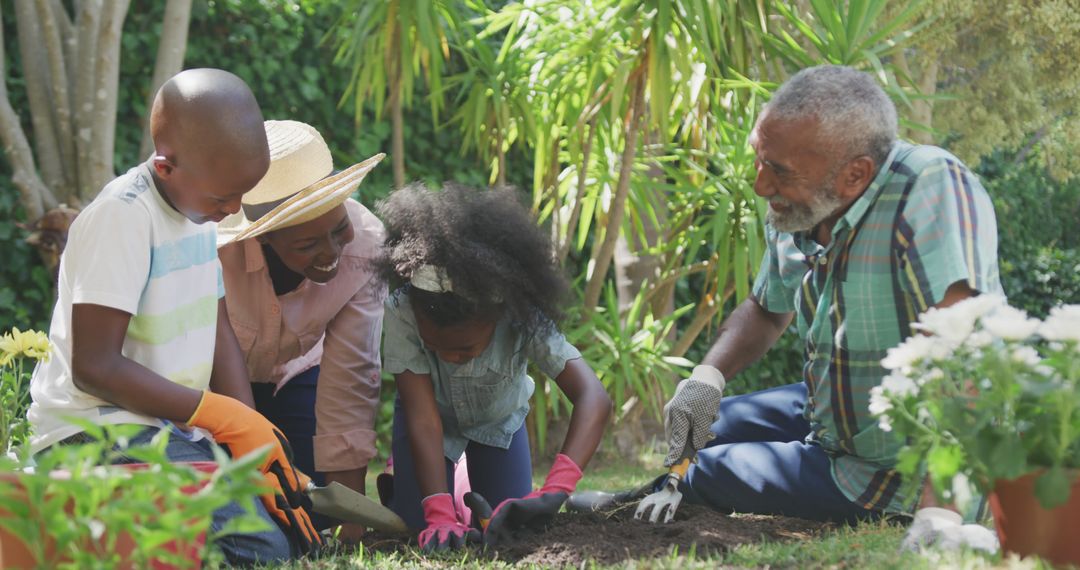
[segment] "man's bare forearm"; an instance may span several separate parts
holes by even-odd
[[[761,358],[774,344],[792,320],[793,313],[773,313],[765,310],[752,299],[747,299],[731,313],[721,326],[717,338],[701,363],[713,366],[720,370],[727,379],[732,377]]]

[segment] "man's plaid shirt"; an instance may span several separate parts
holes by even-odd
[[[962,280],[979,293],[1001,292],[997,255],[997,229],[992,203],[978,179],[956,158],[940,148],[897,142],[874,180],[833,229],[830,246],[822,247],[807,232],[781,233],[767,227],[767,250],[751,295],[766,310],[779,313],[795,311],[798,331],[805,344],[803,378],[810,394],[805,413],[813,429],[807,440],[817,442],[832,456],[833,479],[848,498],[865,508],[898,512],[910,511],[916,498],[893,468],[902,441],[882,430],[868,411],[870,390],[887,375],[880,363],[887,351],[912,334],[911,325],[921,313],[942,300],[949,285]]]

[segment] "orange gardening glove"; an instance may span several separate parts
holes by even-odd
[[[235,399],[206,390],[194,413],[187,423],[209,431],[216,442],[227,450],[235,459],[269,446],[270,452],[259,467],[270,492],[260,497],[268,512],[286,527],[303,552],[307,553],[318,549],[322,542],[303,506],[306,490],[311,482],[310,478],[295,468],[292,462],[292,451],[285,436],[274,425],[258,412]]]

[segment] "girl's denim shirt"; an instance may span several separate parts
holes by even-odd
[[[530,360],[546,375],[554,379],[564,370],[567,361],[581,357],[580,352],[555,330],[545,336],[526,337],[505,318],[498,323],[491,342],[481,355],[461,365],[443,361],[424,347],[418,333],[415,317],[405,290],[399,289],[390,295],[385,304],[383,358],[383,369],[393,375],[407,371],[430,375],[442,422],[444,455],[450,460],[457,461],[470,441],[504,449],[508,448],[513,436],[522,426],[529,410],[529,399],[534,389],[534,381],[525,373]]]

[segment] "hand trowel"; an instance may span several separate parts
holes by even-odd
[[[310,484],[306,492],[312,503],[312,511],[346,522],[356,523],[375,530],[394,533],[408,533],[408,528],[404,521],[394,512],[363,494],[337,482],[332,482],[324,487],[320,487]]]

